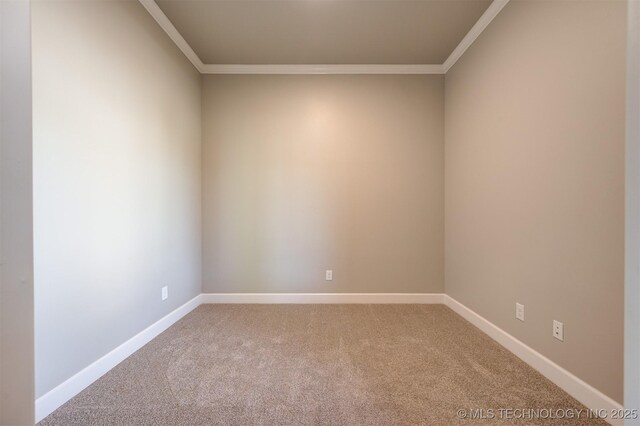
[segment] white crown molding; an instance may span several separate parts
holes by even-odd
[[[286,65],[227,65],[205,64],[202,73],[205,74],[445,74],[442,65],[418,65],[410,64],[406,65],[384,64],[302,64],[296,65],[292,64]]]
[[[457,46],[442,65],[444,73],[448,72],[450,68],[454,65],[471,45],[498,14],[506,5],[510,0],[494,0],[485,11],[483,14]]]
[[[165,31],[201,74],[445,74],[450,69],[508,2],[510,0],[494,0],[480,18],[450,55],[444,64],[308,64],[269,64],[265,65],[219,64],[204,64],[156,3],[155,0],[138,0]]]
[[[178,31],[156,3],[155,0],[139,0],[140,2],[161,27],[174,42],[177,46],[191,62],[201,74],[204,65],[198,56]]]

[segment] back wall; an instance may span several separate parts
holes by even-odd
[[[444,78],[439,75],[403,76],[393,75],[204,75],[203,86],[203,292],[337,292],[444,292],[443,253]],[[325,272],[333,269],[334,281],[325,281]]]

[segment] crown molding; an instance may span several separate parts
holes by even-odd
[[[227,65],[205,64],[201,72],[204,74],[444,74],[443,66],[438,64],[432,65],[418,65],[410,64],[406,65],[384,64],[303,64],[297,65],[293,64],[279,65]]]
[[[204,64],[160,8],[154,0],[139,0],[139,1],[201,74],[445,74],[451,68],[510,0],[494,0],[454,50],[443,64],[286,64],[247,65],[237,64]]]
[[[155,0],[139,0],[140,2],[165,32],[190,61],[201,74],[202,72],[204,64],[186,41],[156,3]]]
[[[442,65],[445,74],[460,58],[471,45],[498,14],[506,5],[510,0],[494,0],[485,11],[483,14],[457,46]]]

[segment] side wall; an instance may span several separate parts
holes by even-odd
[[[625,387],[624,391],[625,407],[630,408],[640,407],[640,119],[640,51],[640,0],[628,1],[627,89],[626,176],[626,208],[625,281]],[[629,419],[628,424],[630,425],[637,420]]]
[[[552,1],[517,0],[510,2],[446,76],[445,131],[446,293],[620,403],[623,399],[624,178],[626,1]],[[564,343],[552,338],[552,320],[564,322]],[[525,323],[515,319],[515,302],[525,304]]]
[[[36,397],[42,395],[201,292],[201,168],[201,77],[180,51],[137,1],[34,1],[33,6],[34,173],[36,363]],[[161,301],[161,287],[169,286],[169,300]]]
[[[205,76],[203,102],[203,292],[380,293],[443,292],[443,126],[443,76],[244,75],[240,76]],[[325,281],[325,270],[333,270],[333,281]]]
[[[31,57],[30,2],[25,0],[1,0],[0,5],[0,397],[0,425],[26,425],[34,423],[34,339],[32,212],[32,110]]]

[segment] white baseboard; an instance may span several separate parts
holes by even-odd
[[[445,294],[444,299],[444,304],[471,323],[539,372],[588,408],[594,410],[606,410],[609,416],[613,410],[622,410],[622,405],[618,403],[554,362],[525,344],[456,300]],[[613,420],[612,424],[623,424],[617,423]],[[610,419],[605,419],[610,422]]]
[[[75,396],[125,359],[201,304],[226,303],[277,303],[322,304],[332,303],[336,304],[357,303],[387,303],[444,304],[444,294],[372,293],[335,293],[331,294],[293,293],[232,293],[214,294],[201,294],[173,311],[82,370],[36,400],[36,422],[40,421]]]
[[[36,400],[35,406],[36,412],[36,423],[40,421],[76,395],[132,354],[201,304],[201,296],[200,294],[162,318],[139,333],[62,383]]]
[[[444,294],[440,293],[203,293],[202,298],[202,303],[209,304],[440,304],[444,303]]]
[[[154,338],[201,304],[230,304],[235,303],[262,304],[444,304],[477,327],[590,409],[611,411],[622,409],[622,405],[612,399],[479,315],[451,297],[440,293],[207,293],[199,295],[173,311],[36,400],[36,422],[40,421]]]

